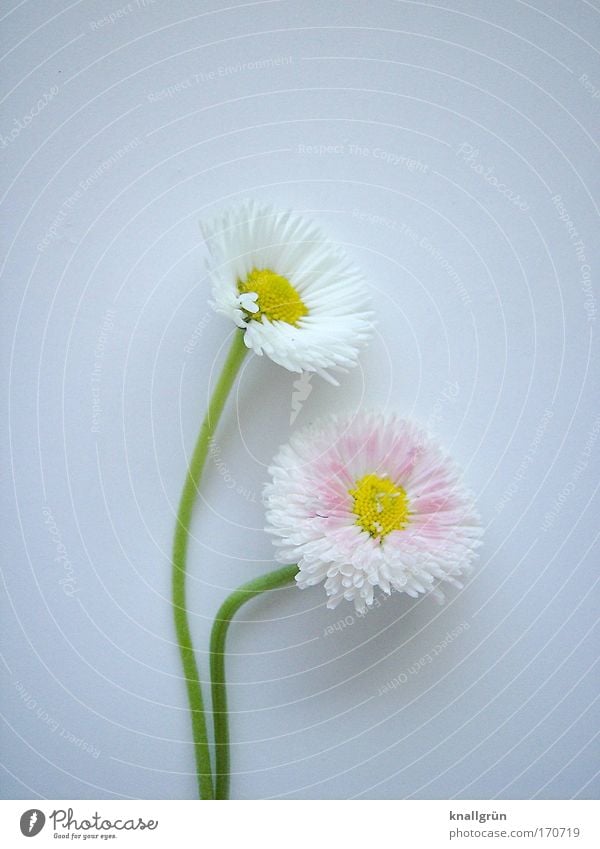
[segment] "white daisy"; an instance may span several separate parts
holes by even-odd
[[[462,485],[457,467],[422,430],[407,420],[364,412],[353,418],[330,416],[296,433],[279,451],[269,470],[272,480],[265,488],[268,529],[275,537],[278,561],[298,564],[297,582],[302,588],[324,582],[329,607],[334,607],[344,598],[354,602],[356,609],[362,612],[373,603],[375,586],[388,593],[393,589],[415,596],[431,590],[441,601],[440,581],[462,586],[458,578],[470,570],[482,532],[472,497]]]
[[[345,369],[356,364],[359,350],[370,338],[373,325],[367,288],[362,277],[339,248],[325,238],[313,223],[294,213],[278,211],[267,205],[250,200],[200,225],[209,250],[208,271],[211,279],[215,310],[232,319],[244,332],[244,343],[258,355],[266,354],[275,362],[294,372],[316,372],[334,383],[327,369]]]

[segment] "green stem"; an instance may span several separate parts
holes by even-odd
[[[227,633],[232,618],[242,605],[259,594],[267,591],[281,588],[293,582],[298,570],[297,565],[291,565],[261,576],[241,586],[228,597],[217,613],[211,634],[210,651],[212,698],[216,759],[216,799],[227,799],[229,794],[230,768],[230,757],[225,665],[225,649]]]
[[[175,627],[186,684],[191,716],[199,799],[214,799],[214,791],[203,699],[197,663],[195,657],[189,624],[186,602],[186,565],[190,526],[193,507],[208,453],[210,441],[218,423],[228,395],[247,351],[241,331],[236,330],[234,338],[221,374],[211,398],[208,409],[200,430],[188,470],[179,505],[173,545],[172,566],[172,592]]]

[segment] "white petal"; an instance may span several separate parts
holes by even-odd
[[[359,613],[373,604],[375,589],[388,594],[393,590],[415,597],[425,592],[442,601],[441,582],[461,587],[460,578],[471,571],[482,532],[472,497],[461,482],[457,467],[426,434],[410,421],[363,412],[355,417],[333,415],[297,432],[279,451],[269,469],[271,479],[264,491],[268,525],[280,563],[299,563],[298,586],[305,587],[324,582],[329,607],[334,607],[343,599],[352,601]],[[390,532],[382,539],[372,537],[357,524],[349,491],[358,478],[369,473],[387,477],[406,488],[411,518],[406,528]]]
[[[374,326],[367,287],[362,277],[336,245],[325,238],[313,223],[294,213],[277,211],[271,206],[248,200],[235,209],[226,210],[212,220],[200,223],[209,250],[208,273],[212,282],[213,305],[216,311],[227,316],[238,326],[244,328],[246,345],[259,355],[263,354],[292,372],[315,372],[333,384],[338,385],[330,371],[342,371],[355,366],[360,351],[372,336]],[[267,268],[287,278],[296,289],[308,309],[308,314],[299,320],[297,327],[282,321],[271,321],[263,315],[259,321],[250,316],[259,311],[256,292],[239,293],[238,282],[245,279],[253,268]]]

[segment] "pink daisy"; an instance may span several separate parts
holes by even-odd
[[[420,593],[433,592],[439,600],[444,600],[438,584],[445,581],[461,588],[459,577],[470,570],[483,531],[472,497],[461,481],[458,468],[425,433],[412,422],[375,413],[363,413],[356,416],[330,416],[296,433],[278,452],[269,471],[273,481],[265,487],[268,529],[276,537],[277,559],[284,563],[298,563],[299,571],[296,580],[301,588],[324,582],[330,608],[336,607],[342,598],[353,601],[358,612],[372,605],[376,586],[389,594],[393,588],[415,597]]]

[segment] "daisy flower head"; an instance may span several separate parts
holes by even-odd
[[[294,372],[315,372],[335,383],[328,370],[344,370],[356,364],[360,348],[370,339],[373,325],[367,288],[361,275],[339,248],[327,239],[313,222],[292,212],[279,211],[268,205],[249,200],[200,225],[209,250],[208,271],[212,283],[213,305],[216,311],[229,317],[243,330],[245,345],[259,355],[266,354],[275,362]]]
[[[268,471],[272,479],[265,488],[268,531],[273,534],[279,562],[298,564],[297,582],[301,588],[324,582],[329,607],[334,608],[343,599],[353,602],[359,613],[372,605],[376,586],[389,594],[393,588],[414,597],[430,591],[442,602],[444,597],[439,585],[445,582],[461,587],[460,576],[470,572],[482,532],[472,497],[461,482],[458,468],[423,430],[408,420],[374,413],[361,413],[353,417],[333,415],[295,433],[290,442],[280,449]]]

